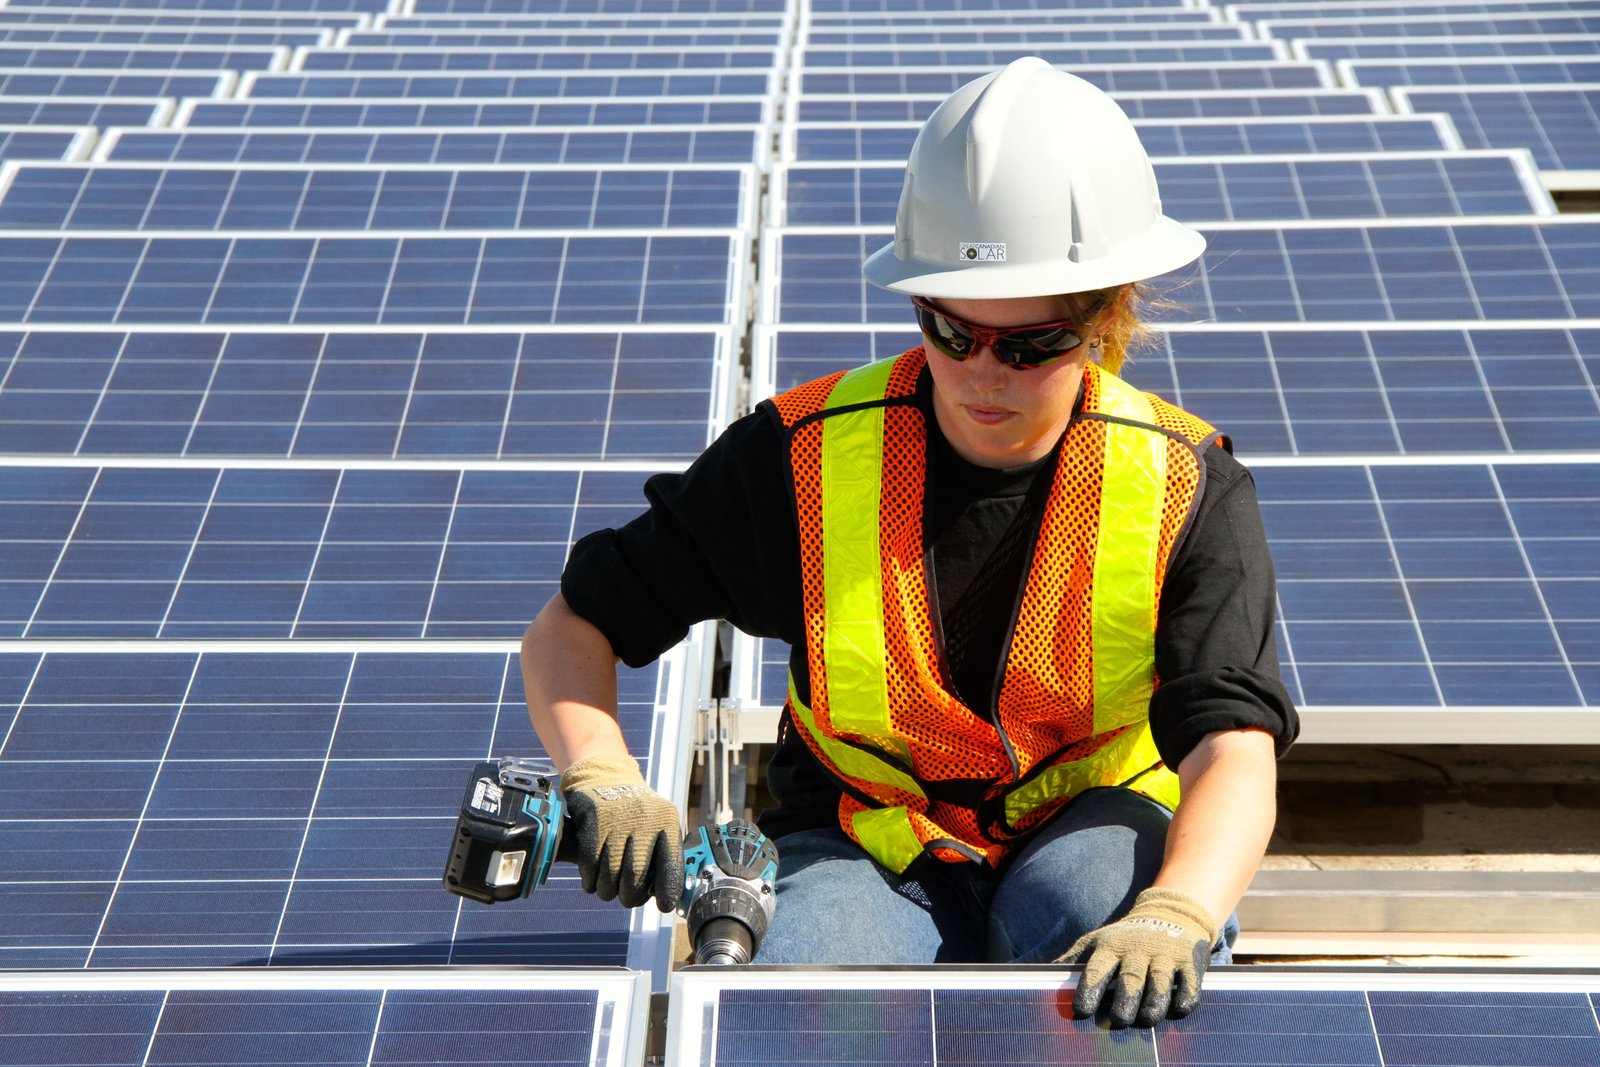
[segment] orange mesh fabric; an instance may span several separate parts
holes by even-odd
[[[784,427],[793,427],[801,418],[821,408],[833,388],[846,372],[841,371],[799,386],[773,397],[771,401],[777,410]]]

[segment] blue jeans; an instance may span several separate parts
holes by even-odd
[[[1162,861],[1170,811],[1140,794],[1122,788],[1101,788],[1079,795],[996,872],[975,863],[924,864],[920,880],[901,878],[878,864],[838,828],[801,831],[776,840],[780,870],[774,919],[753,963],[762,964],[1048,963],[1061,955],[1083,934],[1122,916],[1156,876]],[[1211,962],[1228,963],[1239,926],[1230,915]]]

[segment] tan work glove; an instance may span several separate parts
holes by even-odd
[[[653,896],[662,913],[676,909],[683,890],[684,870],[679,812],[673,804],[647,786],[634,759],[625,755],[602,755],[576,761],[560,777],[578,846],[578,860],[583,888],[603,900],[619,899],[625,907],[638,907]]]
[[[1110,1020],[1117,1026],[1152,1026],[1166,1018],[1181,1018],[1192,1012],[1199,1000],[1203,976],[1219,933],[1209,912],[1194,899],[1176,889],[1151,887],[1141,892],[1126,917],[1083,935],[1057,962],[1076,962],[1087,957],[1075,996],[1074,1008],[1082,1017],[1095,1014],[1109,985],[1116,982],[1109,1010]]]

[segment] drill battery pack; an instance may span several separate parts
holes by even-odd
[[[446,890],[486,904],[522,898],[544,883],[556,858],[568,859],[562,850],[564,799],[557,786],[554,768],[531,760],[509,758],[478,763],[473,770],[462,804],[443,879]]]

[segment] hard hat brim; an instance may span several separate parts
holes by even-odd
[[[1114,253],[1079,262],[1064,254],[1058,259],[1041,262],[967,264],[956,260],[953,246],[949,262],[898,258],[893,241],[869,256],[862,265],[863,276],[870,284],[890,291],[933,298],[988,299],[1055,295],[1101,289],[1125,283],[1151,279],[1179,268],[1199,258],[1206,245],[1204,235],[1166,216],[1159,216],[1138,239],[1121,242]]]

